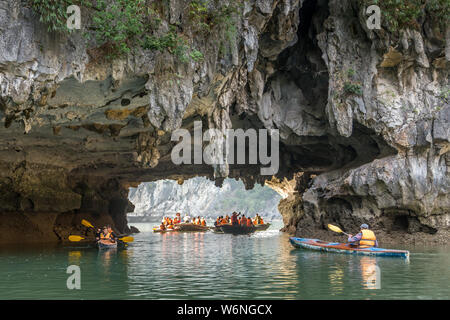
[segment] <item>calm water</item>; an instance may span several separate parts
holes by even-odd
[[[42,248],[0,248],[0,299],[308,299],[450,299],[450,247],[410,248],[411,256],[409,263],[400,259],[363,257],[306,251],[294,248],[289,244],[287,235],[278,232],[276,228],[248,236],[236,236],[206,233],[153,234],[150,225],[136,225],[145,231],[135,236],[135,242],[125,249],[99,251],[94,248],[66,247],[58,246]],[[81,272],[81,290],[68,290],[66,286],[67,275],[66,270],[69,265],[79,265]]]

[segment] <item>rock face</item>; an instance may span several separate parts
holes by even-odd
[[[392,34],[383,25],[381,30],[367,30],[363,1],[341,0],[246,0],[234,23],[236,31],[223,53],[214,41],[223,30],[214,30],[207,36],[197,36],[183,0],[160,1],[161,29],[176,23],[177,31],[205,56],[201,61],[180,62],[169,53],[138,48],[126,56],[112,60],[99,59],[101,44],[82,36],[88,27],[70,34],[50,33],[34,12],[20,1],[0,0],[0,242],[19,241],[25,237],[10,237],[20,230],[28,230],[31,239],[64,240],[70,232],[80,231],[80,219],[88,217],[96,224],[112,223],[119,232],[128,232],[126,213],[134,210],[127,198],[128,188],[141,182],[163,179],[185,179],[203,175],[221,185],[225,176],[241,178],[248,188],[272,178],[260,175],[259,165],[175,165],[169,156],[174,145],[170,134],[177,128],[193,129],[193,121],[202,120],[204,129],[253,128],[280,129],[280,169],[272,186],[286,191],[288,196],[279,205],[288,231],[296,229],[297,235],[307,235],[307,230],[323,230],[328,222],[340,223],[345,228],[356,228],[363,220],[378,228],[408,234],[443,234],[450,229],[449,130],[449,30],[445,38],[427,14],[419,31],[404,29]],[[222,4],[213,2],[208,10]]]
[[[202,216],[214,219],[220,215],[229,215],[234,211],[241,212],[246,215],[254,216],[257,213],[267,220],[280,219],[281,217],[277,208],[281,196],[271,189],[257,185],[251,190],[245,191],[244,186],[242,182],[230,179],[226,179],[221,187],[216,187],[213,182],[204,178],[193,178],[186,181],[181,185],[174,181],[170,180],[161,180],[156,182],[144,183],[140,184],[138,188],[130,188],[129,199],[133,204],[135,208],[133,213],[128,214],[129,221],[133,217],[139,218],[139,220],[160,221],[163,216],[173,216],[178,212],[183,214],[187,213],[192,216]]]

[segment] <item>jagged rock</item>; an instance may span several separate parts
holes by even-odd
[[[438,34],[425,17],[421,31],[403,30],[396,35],[386,30],[368,30],[360,3],[350,0],[254,0],[246,1],[236,23],[236,38],[229,42],[230,52],[222,54],[216,42],[217,30],[205,37],[197,37],[186,15],[185,0],[171,0],[162,14],[160,31],[168,30],[170,23],[175,23],[194,47],[204,53],[204,60],[182,63],[169,53],[138,48],[127,56],[110,61],[104,58],[104,46],[83,38],[84,28],[78,32],[50,34],[34,12],[20,1],[0,0],[0,199],[3,221],[15,217],[10,226],[29,225],[37,240],[53,229],[52,239],[62,239],[72,230],[77,230],[80,218],[88,215],[99,223],[112,223],[119,233],[128,231],[126,213],[133,210],[127,198],[129,186],[145,181],[188,179],[195,176],[203,176],[222,184],[226,176],[241,178],[248,189],[273,177],[260,175],[260,165],[174,165],[170,155],[175,144],[170,134],[179,127],[193,131],[193,121],[202,120],[203,129],[256,128],[280,129],[280,168],[276,179],[291,181],[297,173],[304,172],[306,178],[296,179],[296,188],[280,204],[288,229],[296,225],[299,235],[307,229],[323,229],[325,221],[340,221],[350,228],[367,219],[378,225],[394,226],[396,220],[409,222],[405,232],[441,232],[449,229],[449,112],[448,93],[449,29]],[[391,60],[383,63],[385,54],[390,52]],[[316,176],[310,184],[310,174]]]

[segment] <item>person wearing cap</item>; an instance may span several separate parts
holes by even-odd
[[[351,245],[356,245],[360,248],[378,247],[378,243],[375,235],[373,231],[369,230],[369,226],[366,224],[362,224],[360,227],[360,232],[354,236],[350,235],[349,234],[348,241]]]

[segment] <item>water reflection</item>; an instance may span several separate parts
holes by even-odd
[[[375,257],[364,256],[360,258],[360,266],[362,277],[362,282],[363,288],[371,290],[374,289],[381,289],[381,268],[377,265],[377,261]]]
[[[178,233],[155,234],[149,231],[137,234],[133,243],[125,249],[99,251],[95,248],[60,247],[9,251],[0,251],[0,298],[93,299],[365,299],[369,298],[386,299],[450,299],[450,249],[413,251],[410,264],[398,259],[321,253],[293,248],[285,234],[280,234],[275,228],[248,236],[237,236],[209,233]],[[81,269],[81,290],[67,290],[67,266],[72,264],[79,265]]]
[[[80,264],[80,260],[82,256],[82,254],[80,250],[72,250],[68,251],[68,261],[69,265],[78,265]]]
[[[330,268],[329,278],[330,284],[330,288],[331,292],[333,295],[338,294],[343,292],[344,288],[344,270],[339,266],[333,266],[333,268]]]

